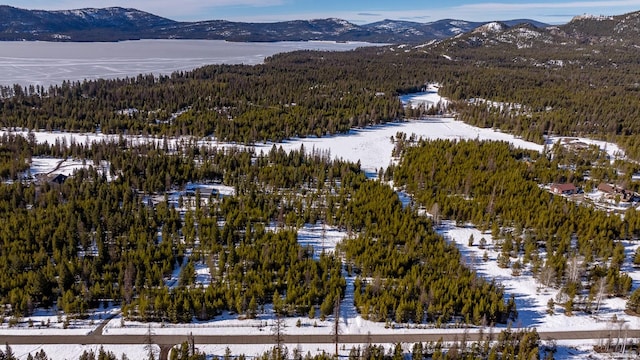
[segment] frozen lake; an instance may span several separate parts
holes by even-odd
[[[238,43],[215,40],[139,40],[131,41],[100,43],[46,42],[0,42],[0,86],[10,86],[14,84],[27,85],[42,85],[47,87],[52,84],[59,84],[66,80],[76,81],[86,79],[131,77],[140,74],[168,74],[180,70],[190,70],[207,64],[257,64],[263,62],[264,58],[279,53],[300,50],[312,50],[345,51],[372,44],[360,42],[339,43],[329,42]]]

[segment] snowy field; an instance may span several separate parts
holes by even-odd
[[[39,351],[44,350],[50,360],[77,360],[86,351],[93,351],[97,357],[100,347],[102,346],[105,351],[110,351],[117,355],[118,360],[123,353],[127,354],[128,359],[148,359],[147,355],[148,353],[144,345],[135,346],[135,345],[11,345],[11,349],[16,357],[21,360],[27,359],[29,354],[34,355]],[[159,348],[154,345],[154,350],[156,357],[159,352]],[[4,344],[0,349],[4,352]]]
[[[586,315],[576,311],[573,316],[566,316],[561,306],[556,305],[554,315],[547,314],[547,303],[551,298],[555,300],[559,290],[546,287],[533,278],[529,272],[525,271],[519,276],[513,276],[511,268],[500,268],[497,264],[497,259],[500,252],[499,247],[494,248],[493,240],[490,232],[482,233],[474,227],[458,227],[452,222],[445,222],[437,231],[457,245],[468,265],[476,270],[480,276],[490,279],[494,279],[505,286],[506,296],[515,295],[519,317],[515,325],[525,327],[535,327],[541,331],[555,330],[564,331],[569,329],[574,330],[588,330],[597,329],[602,330],[617,329],[621,324],[625,327],[636,329],[640,328],[640,318],[624,314],[626,300],[618,298],[603,299],[599,311],[591,315]],[[640,280],[640,273],[628,265],[624,270],[632,277],[635,289],[638,285]],[[625,242],[628,258],[639,245]],[[481,250],[479,243],[483,237],[486,241],[486,248]],[[468,242],[470,236],[474,237],[474,244],[469,247]],[[482,261],[486,249],[488,261]],[[618,319],[615,324],[611,319]],[[512,258],[512,263],[518,260]]]
[[[77,170],[84,168],[92,167],[97,168],[98,172],[106,175],[107,180],[111,181],[112,177],[110,173],[110,164],[106,161],[101,161],[97,166],[93,161],[68,158],[38,157],[32,157],[31,166],[27,173],[23,176],[27,178],[35,178],[43,176],[48,176],[53,177],[59,174],[70,176]]]
[[[389,139],[400,131],[408,135],[415,134],[418,138],[431,139],[479,139],[503,141],[508,141],[519,147],[541,151],[543,146],[516,138],[514,136],[489,129],[476,128],[451,118],[439,118],[435,119],[424,119],[390,123],[361,129],[352,130],[346,135],[340,135],[323,138],[315,138],[295,139],[281,144],[285,150],[298,149],[303,143],[306,150],[314,149],[318,150],[329,151],[333,157],[355,162],[360,161],[362,168],[370,177],[376,175],[378,169],[388,167],[393,160],[391,155],[394,145]],[[257,146],[266,152],[270,149],[271,145]]]
[[[362,169],[371,176],[376,174],[378,168],[385,168],[391,164],[393,160],[391,155],[394,145],[389,138],[400,132],[410,135],[415,134],[417,138],[432,139],[472,140],[474,139],[504,141],[512,143],[516,146],[522,148],[542,151],[543,146],[535,143],[525,141],[512,135],[489,129],[474,127],[452,118],[427,118],[423,119],[391,123],[360,129],[351,130],[348,134],[321,138],[312,137],[284,142],[282,145],[285,150],[299,149],[302,143],[309,152],[313,147],[317,150],[329,151],[333,157],[355,162],[360,161]],[[410,103],[415,106],[421,102],[429,104],[445,103],[448,101],[438,95],[436,85],[430,85],[426,92],[416,94],[409,96],[404,96],[400,99],[406,104]],[[262,147],[266,151],[270,150],[271,144]]]
[[[124,136],[116,135],[112,135],[95,132],[89,133],[77,133],[54,131],[35,130],[31,131],[25,129],[15,128],[1,128],[0,135],[7,133],[28,137],[32,135],[37,143],[42,144],[47,143],[52,145],[57,143],[69,145],[73,143],[87,145],[103,142],[118,142],[123,138],[128,146],[136,146],[144,144],[154,144],[159,147],[165,146],[165,139],[170,152],[179,146],[192,144],[194,139],[187,137],[170,138],[136,135],[135,136],[129,135]],[[231,143],[222,143],[211,137],[195,139],[198,147],[203,146],[221,148],[228,148],[232,147],[246,149],[250,147]]]
[[[512,135],[489,129],[477,128],[451,118],[443,118],[431,119],[424,119],[390,123],[359,129],[355,129],[346,134],[319,138],[313,137],[291,139],[277,144],[287,151],[300,149],[302,144],[307,151],[316,150],[328,151],[333,157],[355,162],[360,161],[362,169],[370,175],[374,175],[379,168],[385,168],[392,163],[391,153],[394,146],[390,139],[399,132],[427,139],[478,139],[504,141],[510,142],[519,147],[534,150],[541,151],[543,146],[517,138]],[[52,145],[57,141],[69,143],[73,142],[87,144],[103,141],[118,141],[119,136],[90,133],[76,133],[33,131],[37,143],[47,142]],[[132,145],[154,142],[159,145],[163,144],[163,139],[157,138],[137,136],[126,136],[126,141]],[[222,148],[227,147],[233,147],[238,145],[220,143],[213,139],[198,140],[199,145]],[[261,151],[265,153],[271,150],[273,143],[254,145],[257,154]],[[9,132],[27,137],[28,132],[24,130],[13,130],[2,129],[0,133]],[[168,145],[173,146],[181,140],[172,139]],[[249,146],[240,146],[245,148]]]
[[[32,159],[30,171],[32,176],[43,175],[47,175],[53,173],[61,174],[69,176],[76,170],[87,166],[87,162],[85,161],[70,159],[54,158],[34,157]]]
[[[132,41],[97,43],[51,42],[22,42],[18,41],[0,42],[0,86],[11,86],[16,83],[23,86],[60,84],[65,80],[76,81],[86,79],[135,77],[139,74],[169,74],[175,71],[186,71],[210,64],[255,64],[262,63],[266,57],[279,53],[300,50],[317,50],[340,51],[350,50],[364,46],[374,46],[373,44],[358,42],[341,43],[316,41],[304,42],[252,43],[229,42],[218,40],[138,40]]]

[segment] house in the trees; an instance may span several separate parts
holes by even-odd
[[[613,185],[605,183],[600,183],[597,189],[605,194],[605,197],[612,199],[616,198],[621,201],[628,202],[634,202],[638,201],[638,195],[632,191]]]
[[[609,195],[611,194],[615,194],[615,189],[612,185],[604,183],[600,183],[597,188],[600,191],[604,193]]]
[[[52,185],[60,185],[64,183],[68,179],[68,175],[57,173],[51,173],[47,174],[41,173],[33,176],[35,181],[38,186],[41,186],[45,184]]]
[[[576,186],[571,183],[565,183],[561,184],[552,184],[550,188],[552,193],[559,195],[572,195],[577,193],[577,190]]]
[[[68,176],[63,174],[53,174],[55,175],[51,175],[48,181],[49,183],[56,184],[62,184],[67,180]]]

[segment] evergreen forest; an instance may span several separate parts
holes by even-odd
[[[435,234],[430,222],[410,208],[403,208],[392,189],[380,182],[369,181],[357,165],[329,159],[327,153],[306,154],[304,148],[288,153],[275,146],[265,155],[238,150],[220,151],[186,145],[166,152],[154,144],[125,148],[119,143],[93,144],[90,148],[74,147],[29,146],[28,140],[5,135],[6,142],[38,151],[29,155],[68,156],[75,152],[86,159],[100,152],[100,159],[109,161],[112,181],[94,165],[79,171],[62,184],[13,182],[2,185],[2,275],[0,291],[6,312],[14,318],[30,315],[37,307],[56,307],[68,316],[85,316],[89,310],[106,301],[119,302],[126,317],[144,321],[189,322],[194,318],[207,321],[227,310],[251,318],[268,303],[281,315],[330,316],[336,300],[343,298],[345,283],[339,254],[313,254],[313,248],[300,247],[296,237],[296,228],[321,221],[353,233],[340,251],[349,259],[350,270],[362,276],[356,301],[364,316],[379,321],[449,321],[457,315],[471,322],[503,323],[515,316],[514,304],[504,301],[502,287],[479,279],[461,264],[459,251]],[[235,191],[235,196],[221,197],[197,192],[180,200],[192,204],[182,216],[165,198],[153,207],[143,200],[146,196],[194,181],[213,181],[221,176]],[[213,280],[209,287],[195,286],[194,262],[207,264]],[[181,268],[179,285],[171,288],[164,281],[175,268]],[[412,290],[398,297],[393,292],[400,284],[410,284]],[[455,275],[456,283],[439,277],[443,267]],[[456,290],[475,302],[447,293],[447,289]],[[368,285],[370,276],[378,280]]]

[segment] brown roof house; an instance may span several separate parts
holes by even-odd
[[[597,188],[598,190],[603,192],[607,194],[614,194],[616,193],[616,189],[612,185],[604,183],[600,183]]]
[[[571,183],[566,183],[562,184],[552,184],[550,188],[551,190],[554,194],[563,195],[572,195],[577,193],[577,188]]]
[[[600,183],[597,188],[597,189],[602,192],[606,194],[604,195],[610,198],[613,198],[618,195],[620,196],[620,200],[629,202],[630,201],[635,201],[637,195],[633,192],[617,186],[605,183]]]

